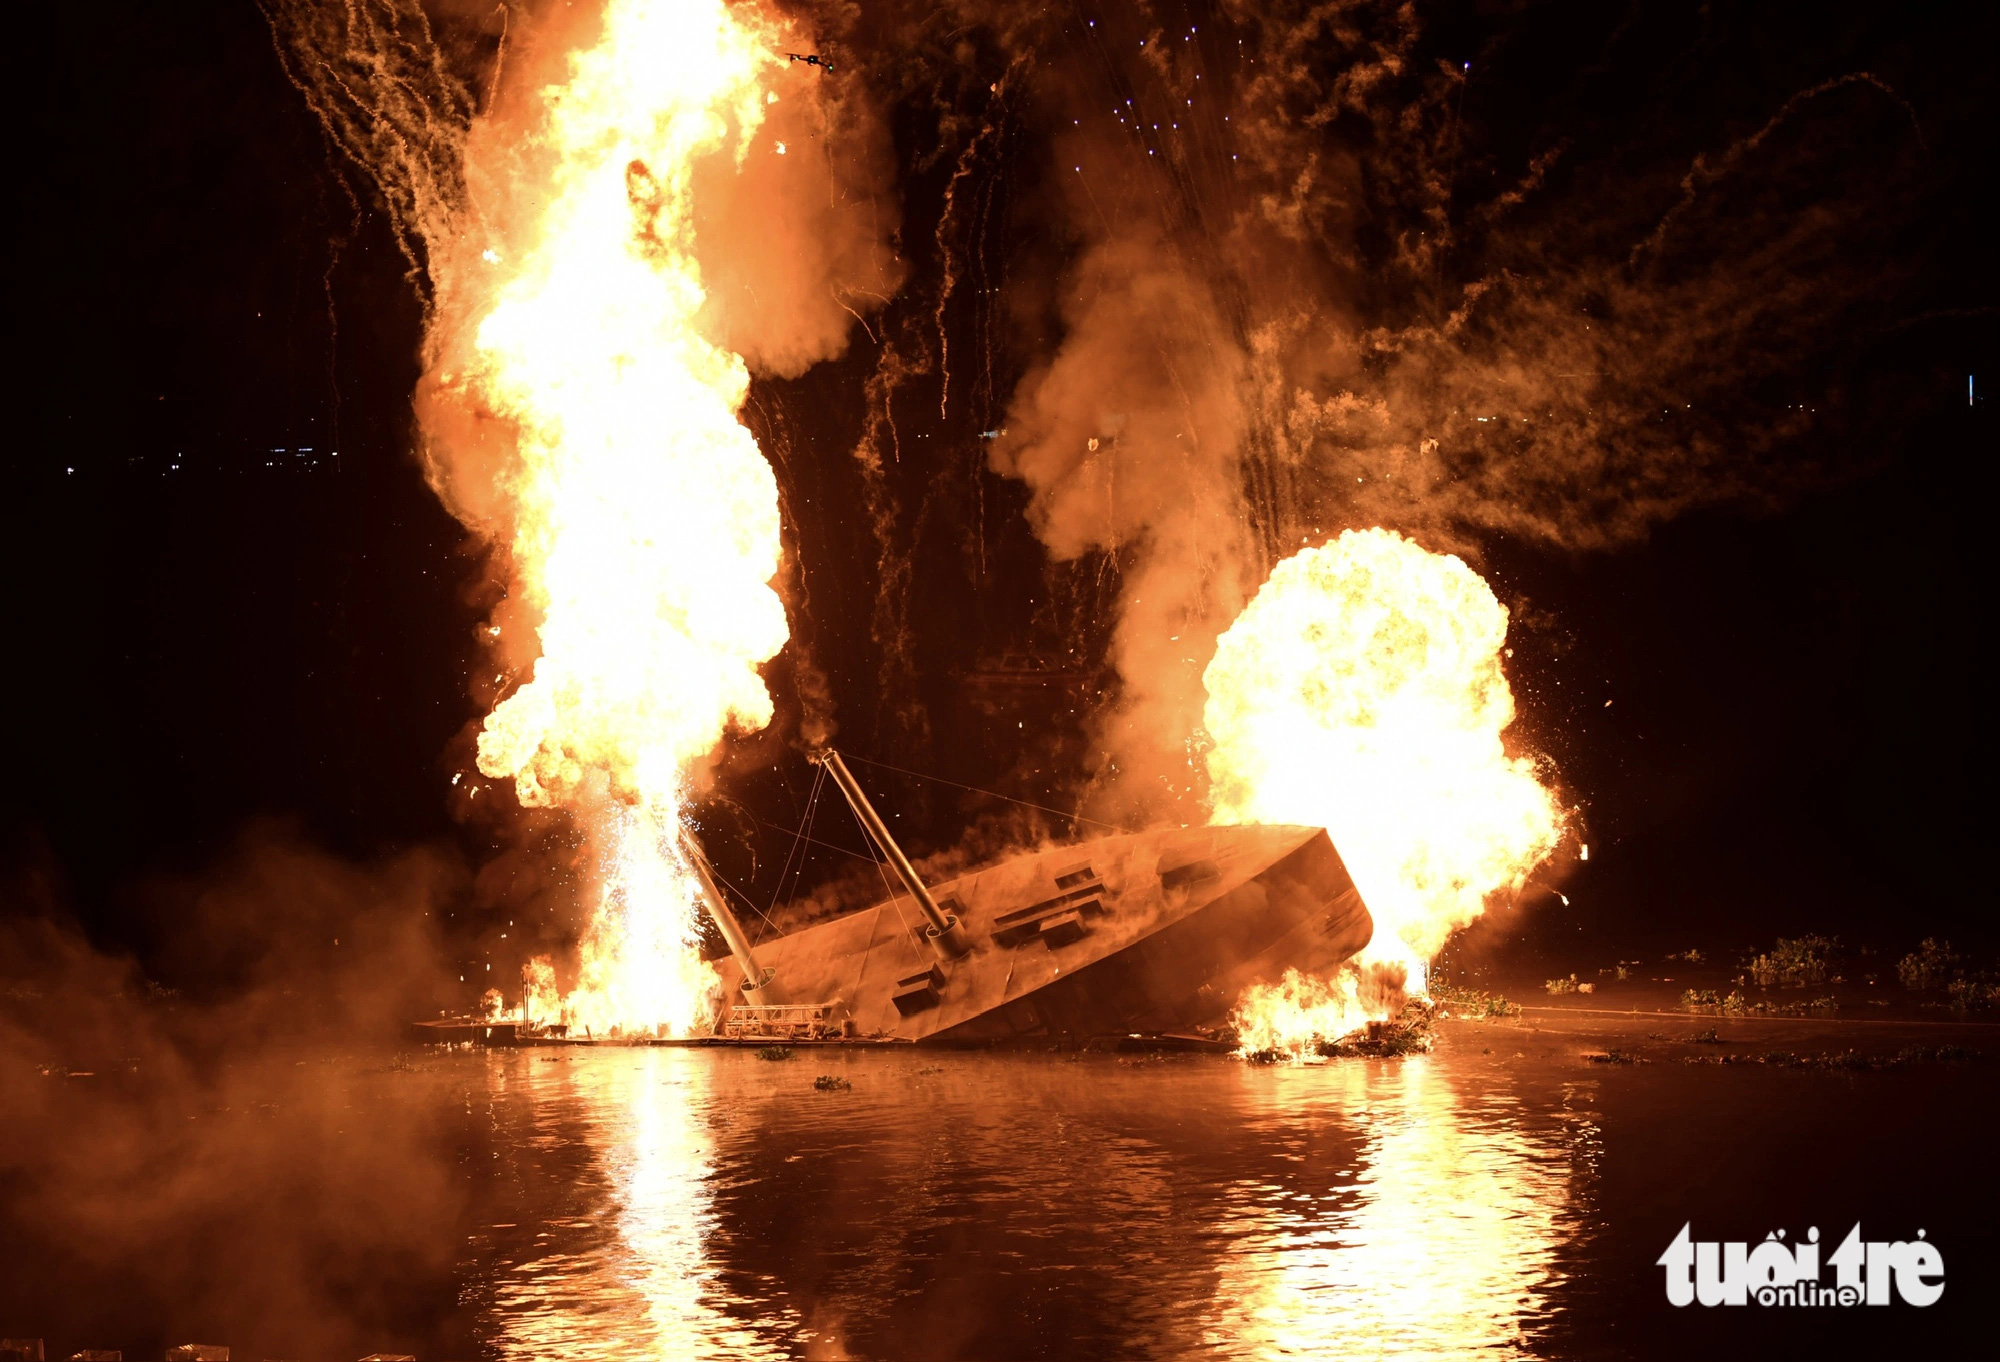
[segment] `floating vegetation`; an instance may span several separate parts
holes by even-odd
[[[1838,939],[1809,933],[1796,938],[1779,938],[1771,953],[1757,955],[1746,967],[1749,975],[1759,987],[1768,988],[1776,986],[1801,987],[1826,983],[1829,976],[1832,957],[1838,946]]]
[[[1924,992],[1942,988],[1962,972],[1963,959],[1948,942],[1935,938],[1925,938],[1921,944],[1919,950],[1903,957],[1897,967],[1898,979],[1910,991]]]
[[[1954,1013],[1961,1015],[1992,1010],[2000,1007],[2000,985],[1971,978],[1960,978],[1952,981],[1948,987],[1949,1006]]]
[[[1648,1062],[1633,1054],[1615,1048],[1604,1052],[1587,1053],[1582,1057],[1588,1062],[1600,1064],[1630,1064]]]
[[[821,1091],[841,1091],[850,1090],[852,1086],[851,1082],[844,1078],[832,1075],[819,1075],[814,1082],[814,1089]]]
[[[1733,991],[1723,997],[1712,990],[1688,989],[1681,995],[1680,1003],[1684,1009],[1693,1012],[1716,1013],[1727,1016],[1803,1017],[1812,1016],[1834,1016],[1838,1011],[1838,1001],[1830,996],[1794,1003],[1749,1000],[1742,993]]]
[[[1684,952],[1668,954],[1665,959],[1671,962],[1683,962],[1693,964],[1703,963],[1705,958],[1701,950],[1692,948]]]
[[[1431,988],[1431,998],[1448,1016],[1459,1018],[1480,1018],[1489,1019],[1519,1016],[1522,1012],[1522,1007],[1504,997],[1486,991],[1439,985]]]
[[[1579,991],[1579,983],[1574,973],[1565,978],[1554,978],[1546,981],[1545,988],[1550,995],[1561,995]]]
[[[1749,1065],[1830,1071],[1881,1071],[1922,1064],[1981,1062],[1985,1057],[1982,1052],[1958,1045],[1908,1047],[1891,1055],[1869,1055],[1853,1049],[1809,1055],[1785,1051],[1773,1051],[1755,1055],[1705,1055],[1683,1057],[1682,1064]]]
[[[761,1047],[754,1052],[759,1060],[772,1061],[783,1061],[792,1058],[793,1052],[791,1048],[786,1046],[771,1045]]]

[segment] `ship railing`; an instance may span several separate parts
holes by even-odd
[[[814,1040],[834,1038],[851,1032],[851,1024],[836,1015],[842,1001],[835,999],[827,1002],[810,1003],[737,1004],[731,1007],[724,1025],[724,1035],[731,1038]]]

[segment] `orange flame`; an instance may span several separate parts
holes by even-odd
[[[1247,991],[1230,1018],[1238,1038],[1239,1053],[1255,1055],[1286,1053],[1301,1058],[1311,1054],[1320,1041],[1336,1039],[1364,1027],[1372,1015],[1360,996],[1358,974],[1344,968],[1329,982],[1289,969],[1277,985],[1258,985]]]
[[[553,963],[548,956],[538,956],[529,961],[523,968],[522,1000],[519,1012],[519,1019],[532,1025],[544,1026],[564,1020],[561,996],[557,987]]]
[[[1283,822],[1326,826],[1376,921],[1376,938],[1356,963],[1403,968],[1410,993],[1423,993],[1426,966],[1452,932],[1479,917],[1491,892],[1518,887],[1558,844],[1563,814],[1529,759],[1508,755],[1502,739],[1516,712],[1501,664],[1508,614],[1481,578],[1456,556],[1433,554],[1392,531],[1351,531],[1282,562],[1221,640],[1206,674],[1212,813],[1217,822]],[[1286,1036],[1387,1014],[1362,1005],[1368,978],[1345,975],[1335,986],[1305,980],[1252,990],[1239,1007],[1238,1021],[1261,1036]]]
[[[569,57],[568,82],[543,89],[538,123],[518,164],[546,167],[514,187],[502,235],[480,254],[498,277],[464,331],[461,373],[438,375],[471,405],[511,423],[519,458],[507,488],[517,589],[539,618],[539,656],[530,679],[494,707],[477,742],[480,771],[512,780],[522,805],[573,807],[594,851],[595,902],[576,990],[561,1007],[565,1019],[592,1032],[690,1032],[713,1014],[717,976],[699,960],[698,886],[675,848],[689,796],[689,773],[731,727],[752,731],[769,722],[773,704],[757,671],[788,639],[787,617],[772,583],[781,556],[778,493],[772,470],[738,417],[749,385],[744,359],[712,342],[697,318],[707,297],[694,249],[694,167],[705,158],[733,154],[740,169],[765,117],[764,76],[784,63],[747,17],[719,0],[609,0],[594,44]],[[553,978],[531,989],[523,1011],[552,1012]]]

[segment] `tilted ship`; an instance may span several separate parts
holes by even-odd
[[[904,891],[866,908],[752,944],[692,837],[683,844],[730,955],[717,962],[728,1003],[706,1043],[889,1042],[972,1045],[1019,1041],[1198,1035],[1224,1020],[1245,987],[1279,979],[1287,969],[1328,974],[1370,942],[1373,921],[1325,829],[1290,825],[1210,826],[1118,834],[1019,854],[939,883],[927,884],[908,860],[837,753],[826,749],[814,757],[836,784]],[[423,1024],[434,1031],[500,1043],[579,1039],[552,1028],[469,1021]]]

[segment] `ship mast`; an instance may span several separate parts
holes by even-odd
[[[836,751],[825,747],[810,758],[830,773],[867,833],[880,847],[927,920],[926,942],[940,959],[951,960],[965,955],[969,949],[957,917],[943,912]]]
[[[746,996],[753,996],[759,1001],[768,1001],[777,992],[772,986],[775,970],[760,968],[741,924],[729,907],[716,881],[713,870],[699,844],[691,833],[683,829],[680,840],[683,852],[698,878],[708,909],[743,974],[741,989]]]

